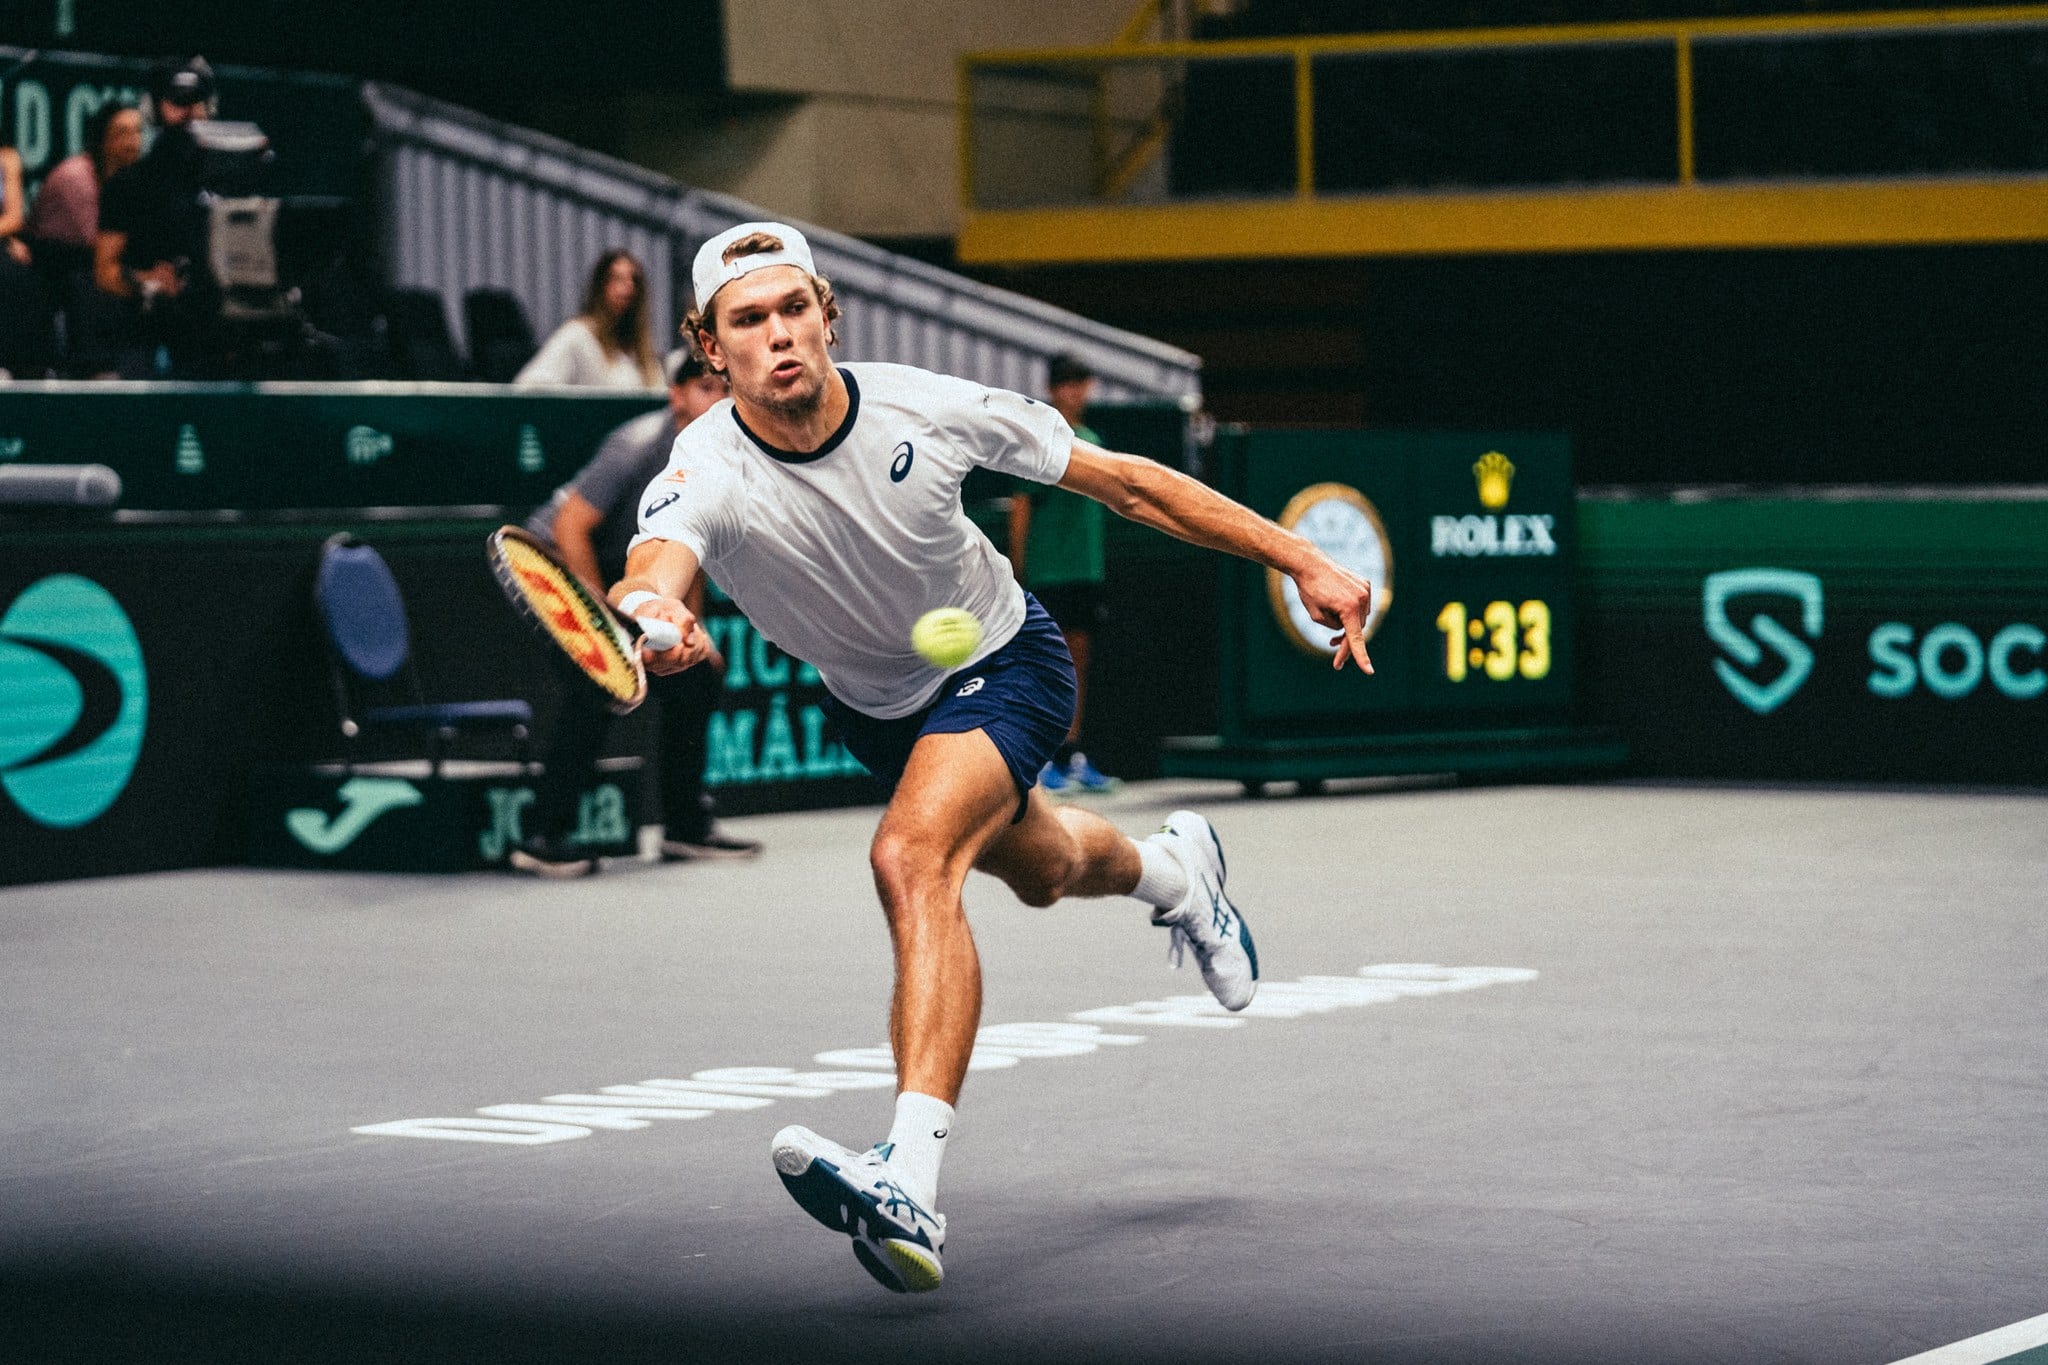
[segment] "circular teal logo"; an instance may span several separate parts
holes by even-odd
[[[114,597],[98,584],[76,574],[58,574],[41,579],[22,592],[0,618],[0,785],[29,818],[56,829],[80,826],[100,816],[125,789],[141,752],[147,716],[146,672],[140,645],[129,618]]]

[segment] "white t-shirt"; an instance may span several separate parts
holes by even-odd
[[[516,386],[567,385],[635,389],[659,388],[640,371],[636,357],[629,353],[608,355],[589,323],[581,317],[571,319],[556,330],[513,379]]]
[[[1049,485],[1064,476],[1072,450],[1072,430],[1055,409],[1020,395],[898,364],[843,364],[851,404],[844,424],[815,454],[774,451],[746,428],[727,399],[679,434],[667,469],[649,485],[641,501],[640,541],[657,538],[684,543],[766,639],[818,668],[829,690],[847,705],[881,720],[906,716],[925,706],[951,671],[928,664],[910,645],[912,625],[928,610],[962,606],[984,622],[984,639],[966,668],[1007,643],[1023,623],[1024,599],[1007,560],[963,512],[959,487],[971,468],[978,465]]]

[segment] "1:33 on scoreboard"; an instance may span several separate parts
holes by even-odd
[[[1459,729],[1568,719],[1572,704],[1574,498],[1569,443],[1561,435],[1505,433],[1220,432],[1215,452],[1219,488],[1296,531],[1375,584],[1368,648],[1377,672],[1369,679],[1331,671],[1328,629],[1311,622],[1284,577],[1238,561],[1226,570],[1221,717],[1225,735],[1341,733],[1348,719],[1371,717],[1379,730],[1397,714],[1415,727]]]

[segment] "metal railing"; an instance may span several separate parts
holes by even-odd
[[[1163,18],[1154,0],[1107,46],[972,53],[960,63],[963,205],[972,210],[1363,193],[1422,188],[1841,178],[2048,171],[2048,5],[1521,27],[1218,41],[1130,41]],[[1489,126],[1489,97],[1504,101]],[[1829,99],[1850,104],[1834,118]]]
[[[576,309],[590,263],[608,246],[631,249],[647,269],[656,337],[671,338],[684,307],[690,257],[701,241],[739,222],[781,215],[730,196],[686,186],[614,159],[399,88],[370,82],[363,90],[377,149],[384,251],[392,283],[439,292],[457,337],[463,295],[481,286],[513,291],[543,335]],[[820,270],[831,279],[846,314],[838,325],[842,358],[912,364],[1026,392],[1042,392],[1049,357],[1068,351],[1094,367],[1103,402],[1200,399],[1200,361],[1193,354],[822,228],[796,223],[809,236]]]

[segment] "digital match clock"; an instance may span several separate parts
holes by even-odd
[[[1517,679],[1539,680],[1549,676],[1553,660],[1551,640],[1552,617],[1549,604],[1537,598],[1516,604],[1502,599],[1486,603],[1476,616],[1464,601],[1447,602],[1436,617],[1436,628],[1444,636],[1443,675],[1454,684],[1473,676],[1503,683]]]
[[[1576,719],[1573,694],[1575,497],[1568,440],[1545,434],[1241,429],[1219,432],[1212,467],[1217,487],[1309,542],[1374,588],[1365,632],[1373,672],[1334,667],[1336,629],[1310,617],[1293,582],[1276,570],[1233,560],[1223,564],[1217,734],[1169,738],[1162,752],[1162,770],[1173,775],[1231,778],[1255,792],[1269,782],[1290,780],[1311,791],[1328,779],[1406,773],[1542,771],[1617,764],[1627,751],[1614,736]]]
[[[1365,630],[1375,671],[1369,680],[1331,668],[1336,630],[1310,618],[1291,579],[1272,569],[1237,571],[1235,635],[1243,650],[1225,661],[1242,708],[1235,719],[1245,730],[1287,735],[1367,719],[1377,729],[1393,714],[1415,727],[1480,725],[1488,712],[1539,724],[1545,711],[1566,718],[1572,705],[1574,495],[1567,442],[1532,434],[1252,432],[1225,446],[1226,488],[1373,585],[1373,604]]]

